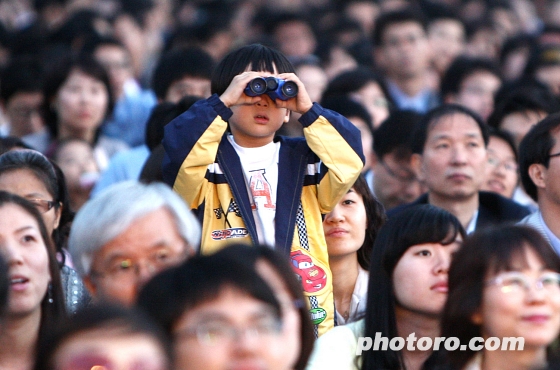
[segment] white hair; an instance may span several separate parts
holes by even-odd
[[[197,253],[201,235],[201,229],[199,221],[189,209],[183,200],[165,184],[161,183],[144,184],[136,181],[126,181],[110,186],[94,198],[85,203],[78,212],[72,224],[68,246],[76,271],[82,276],[89,276],[94,255],[106,244],[120,235],[136,220],[163,207],[169,211],[173,217],[179,234]]]

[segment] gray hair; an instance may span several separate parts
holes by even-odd
[[[178,233],[197,253],[201,235],[200,223],[181,198],[166,185],[162,183],[143,184],[136,181],[125,181],[114,185],[106,189],[94,198],[85,203],[83,207],[79,210],[72,224],[68,245],[76,271],[82,276],[89,275],[94,256],[103,246],[123,233],[135,220],[163,207],[171,213],[175,221]]]

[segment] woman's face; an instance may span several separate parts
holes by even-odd
[[[173,329],[175,340],[176,370],[212,370],[257,369],[284,370],[291,369],[291,364],[284,358],[286,354],[284,346],[281,322],[269,305],[233,288],[224,288],[217,298],[199,305],[189,310],[178,320]]]
[[[52,235],[53,230],[57,228],[59,223],[61,210],[60,207],[53,207],[47,210],[47,201],[56,201],[50,193],[44,183],[30,169],[17,169],[0,174],[0,190],[12,193],[27,199],[36,205],[43,218],[48,234]]]
[[[435,317],[439,316],[447,299],[448,285],[448,271],[453,253],[458,250],[462,241],[460,235],[453,243],[446,245],[435,243],[420,244],[409,247],[399,260],[393,272],[393,283],[396,302],[398,307],[405,310]]]
[[[505,140],[492,136],[487,147],[488,155],[488,163],[486,167],[486,178],[481,188],[483,190],[495,192],[505,197],[510,198],[512,197],[518,182],[518,167],[514,152]]]
[[[302,324],[300,316],[294,302],[295,298],[291,294],[286,284],[272,266],[266,260],[262,259],[256,262],[255,268],[263,280],[268,284],[275,294],[276,298],[281,305],[283,326],[282,329],[282,340],[284,353],[281,357],[286,364],[290,364],[289,368],[293,368],[297,361],[301,353],[301,338]]]
[[[101,81],[77,69],[73,69],[59,90],[54,103],[59,119],[59,125],[61,133],[71,137],[75,135],[79,137],[85,132],[94,132],[103,122],[107,109],[109,101],[109,95],[105,84]]]
[[[367,215],[363,201],[363,197],[352,188],[344,195],[331,212],[326,215],[323,224],[324,232],[327,244],[329,259],[345,257],[349,255],[356,254],[359,248],[363,245],[366,233],[367,223]]]
[[[560,331],[560,290],[558,282],[546,283],[547,280],[541,280],[543,286],[537,286],[537,281],[545,277],[555,276],[555,272],[546,268],[537,254],[530,248],[525,248],[525,257],[514,260],[512,271],[502,271],[495,275],[488,275],[486,281],[487,283],[483,291],[481,307],[472,317],[474,323],[481,326],[481,331],[484,338],[491,337],[521,337],[525,338],[524,348],[545,347],[557,338]],[[523,287],[526,280],[528,287]]]
[[[153,338],[145,334],[139,333],[123,333],[124,329],[116,328],[105,328],[85,332],[81,332],[69,338],[61,344],[53,357],[53,370],[78,370],[103,369],[131,369],[154,370],[165,370],[170,368],[164,351],[160,344]]]
[[[51,279],[49,268],[49,260],[46,246],[41,235],[38,223],[34,218],[18,205],[10,203],[0,207],[0,252],[5,258],[9,266],[10,290],[8,313],[9,317],[21,317],[41,313],[41,303],[47,291],[47,287]]]
[[[370,82],[356,92],[352,94],[352,97],[362,104],[368,111],[372,117],[374,128],[378,128],[381,124],[389,115],[388,101],[380,86],[375,82]]]
[[[93,151],[90,145],[85,142],[76,140],[66,143],[63,147],[58,149],[56,160],[64,174],[69,190],[82,191],[89,191],[95,185],[95,181],[84,181],[90,178],[96,178],[99,170],[94,157]]]

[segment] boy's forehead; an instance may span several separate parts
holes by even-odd
[[[272,63],[272,71],[267,70],[263,68],[253,68],[253,64],[252,63],[247,66],[245,70],[245,72],[250,72],[252,71],[266,73],[275,74],[279,74],[278,70],[275,63],[273,61]]]

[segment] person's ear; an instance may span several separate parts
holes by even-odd
[[[542,164],[534,163],[529,166],[528,171],[529,176],[537,188],[546,188],[547,168]]]
[[[83,281],[84,285],[92,297],[96,297],[97,287],[92,278],[90,275],[88,275],[83,277]]]
[[[286,109],[286,114],[284,118],[284,123],[288,123],[290,119],[291,113],[292,112],[288,109]]]
[[[426,180],[426,175],[425,170],[423,166],[422,155],[417,153],[413,153],[411,157],[410,161],[412,169],[416,175],[417,179],[422,182]]]
[[[55,217],[53,226],[53,230],[55,230],[59,227],[62,211],[64,206],[60,202],[58,207],[53,207],[55,208],[54,213],[55,211]]]

